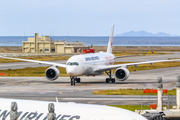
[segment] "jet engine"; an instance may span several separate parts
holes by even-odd
[[[59,69],[54,66],[51,67],[50,67],[46,70],[45,74],[47,79],[51,81],[53,81],[57,79],[59,77],[60,73]]]
[[[118,81],[122,81],[126,80],[129,76],[129,70],[125,68],[118,68],[117,70],[116,68],[115,75],[115,76]]]

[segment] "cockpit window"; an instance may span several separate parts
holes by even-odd
[[[80,65],[76,62],[68,62],[67,65],[71,66],[76,65],[76,66]]]

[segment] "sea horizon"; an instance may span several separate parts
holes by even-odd
[[[132,36],[134,37],[130,36],[114,36],[113,42],[113,46],[180,46],[180,36],[173,37],[171,36],[165,37],[149,36],[151,37],[145,36]],[[85,43],[84,44],[84,45],[103,46],[108,46],[109,36],[50,36],[50,40],[55,41],[59,40],[62,41],[76,42],[76,41]],[[27,41],[28,39],[28,37],[35,37],[33,36],[0,36],[0,46],[22,46],[22,41]]]

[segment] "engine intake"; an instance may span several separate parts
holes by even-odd
[[[118,68],[115,72],[115,76],[117,80],[122,81],[126,80],[129,76],[129,70],[125,68]]]
[[[46,73],[46,78],[51,81],[53,81],[57,79],[59,77],[60,73],[59,69],[54,66],[53,66],[51,67],[50,67],[46,70],[45,75]]]

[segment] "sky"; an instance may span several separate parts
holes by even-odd
[[[115,35],[130,31],[141,31],[141,30],[153,33],[162,32],[167,33],[171,35],[176,35],[180,36],[180,0],[0,0],[0,36],[34,36],[34,33],[38,32],[39,35],[70,36],[109,36],[112,23],[115,24]]]

